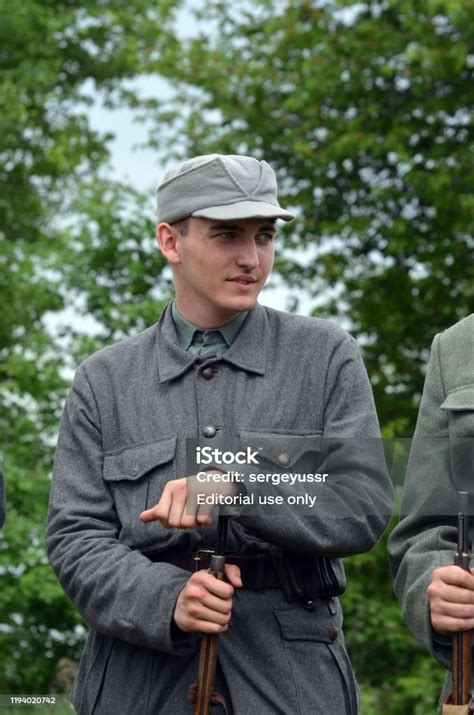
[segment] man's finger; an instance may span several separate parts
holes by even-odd
[[[205,621],[217,624],[221,626],[225,626],[229,623],[231,615],[229,609],[225,612],[206,607],[204,604],[198,604],[188,609],[193,620]]]
[[[203,572],[202,580],[202,584],[208,592],[222,599],[227,599],[231,598],[234,592],[234,586],[226,581],[218,579],[209,571]]]
[[[172,528],[182,528],[182,519],[185,515],[186,499],[186,491],[174,491],[172,495],[171,504],[167,521],[167,525]]]
[[[458,619],[474,619],[474,607],[472,604],[454,603],[445,601],[441,601],[434,604],[433,603],[432,612],[439,616],[445,616]]]
[[[186,514],[186,511],[184,511],[181,517],[181,522],[178,528],[183,529],[188,529],[197,528],[198,524],[195,516]]]
[[[208,526],[212,524],[213,522],[213,518],[212,513],[210,514],[202,514],[200,510],[199,512],[196,516],[196,524],[200,526]]]
[[[469,604],[474,605],[474,591],[466,588],[441,583],[433,586],[429,593],[432,598],[440,601],[459,604]]]
[[[208,634],[218,634],[223,633],[228,630],[228,624],[222,625],[215,623],[211,621],[197,620],[193,620],[188,624],[186,628],[182,628],[187,632],[194,632]]]
[[[438,616],[431,615],[431,621],[434,629],[438,632],[445,635],[455,633],[461,631],[467,631],[474,628],[474,618],[465,619],[453,618],[449,616]]]
[[[473,590],[474,590],[474,575],[467,571],[456,565],[442,567],[434,570],[433,575],[432,582],[441,581],[444,583],[459,586]]]
[[[198,496],[204,497],[208,496],[209,487],[208,486],[197,481],[196,477],[194,476],[188,479],[187,490],[186,513],[190,514],[192,513],[196,515],[196,522],[200,525],[209,525],[212,521],[212,512],[214,507],[212,504],[204,503],[198,503]]]
[[[237,565],[233,564],[225,564],[225,575],[228,582],[235,588],[241,588],[243,584],[240,569]]]
[[[223,599],[208,593],[202,600],[200,606],[207,611],[206,615],[202,612],[200,612],[197,609],[193,615],[204,620],[216,620],[209,614],[214,613],[219,614],[222,616],[230,616],[232,605],[232,599]],[[225,623],[221,618],[215,621]]]
[[[171,503],[171,495],[165,490],[162,495],[159,502],[153,507],[142,512],[139,516],[140,520],[144,522],[149,522],[159,520],[163,523],[163,521],[167,521],[168,516]]]

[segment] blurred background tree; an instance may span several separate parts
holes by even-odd
[[[162,265],[158,252],[151,253],[149,236],[153,234],[152,215],[142,210],[141,200],[132,189],[107,179],[108,135],[92,131],[87,113],[94,93],[110,104],[134,101],[123,88],[123,80],[143,73],[151,60],[166,56],[165,45],[172,44],[168,29],[175,3],[162,1],[157,5],[141,0],[124,3],[119,0],[31,0],[15,3],[0,0],[0,173],[2,184],[0,199],[0,421],[1,447],[7,487],[7,520],[0,546],[0,693],[46,692],[60,656],[79,657],[85,630],[56,581],[45,556],[43,538],[55,436],[71,368],[83,352],[123,334],[121,329],[153,322],[159,306],[147,313],[148,293],[156,284]],[[77,319],[80,305],[84,313],[93,316],[101,302],[103,323],[95,322],[95,339],[73,327],[61,333],[59,316],[69,307],[68,323]],[[95,274],[83,273],[75,290],[77,272],[83,270],[81,255],[94,242]],[[122,314],[110,309],[121,292]],[[149,277],[140,277],[135,267],[139,263]],[[133,312],[134,301],[144,307],[142,313]]]
[[[170,289],[163,263],[152,246],[153,218],[139,192],[110,180],[107,169],[107,138],[92,131],[87,116],[87,80],[114,106],[127,102],[151,124],[150,146],[167,159],[208,152],[248,153],[268,160],[277,171],[285,204],[298,212],[298,221],[281,230],[276,270],[291,292],[290,307],[334,318],[354,333],[364,353],[385,437],[408,435],[413,431],[428,350],[433,335],[474,310],[473,186],[474,6],[470,0],[386,0],[363,2],[344,0],[257,0],[239,5],[213,0],[189,4],[196,17],[194,35],[181,42],[174,23],[179,2],[120,1],[37,2],[0,4],[2,18],[0,95],[7,110],[0,120],[0,168],[8,188],[0,199],[0,296],[10,308],[0,317],[0,422],[9,496],[8,522],[0,556],[4,570],[0,600],[0,661],[0,691],[46,690],[55,662],[64,654],[78,656],[81,626],[46,564],[41,543],[53,441],[68,374],[63,371],[94,348],[153,322]],[[393,598],[383,542],[376,550],[348,561],[349,588],[345,599],[347,640],[364,694],[364,714],[432,713],[443,672],[401,626],[398,603]],[[173,96],[141,98],[122,82],[146,72],[166,78],[174,88]],[[45,317],[70,306],[94,320],[94,336],[84,329],[53,330]],[[40,648],[44,637],[48,645],[45,658]]]
[[[375,391],[381,422],[387,431],[404,435],[412,429],[422,384],[422,369],[433,334],[474,311],[474,174],[473,169],[474,5],[467,0],[388,0],[367,2],[300,0],[258,0],[245,12],[224,1],[208,0],[201,16],[214,25],[186,47],[171,70],[181,87],[174,102],[161,111],[174,110],[175,144],[186,155],[215,151],[248,153],[266,158],[277,169],[286,200],[299,214],[298,226],[288,226],[277,267],[298,296],[301,286],[307,291],[319,315],[334,316],[346,323],[360,342]],[[158,113],[155,138],[159,146],[162,124]]]

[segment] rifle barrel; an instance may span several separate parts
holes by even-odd
[[[453,704],[460,705],[468,703],[470,698],[471,668],[471,631],[464,631],[453,634],[453,661],[452,665],[453,679]],[[458,493],[459,499],[458,524],[458,546],[454,563],[465,570],[469,571],[470,552],[468,531],[469,525],[469,511],[468,494],[465,490]]]

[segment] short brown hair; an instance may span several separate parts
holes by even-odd
[[[187,234],[189,226],[189,217],[186,217],[170,224],[173,228],[174,228],[179,232],[181,236],[185,236]]]

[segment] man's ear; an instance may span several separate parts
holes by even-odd
[[[178,239],[180,236],[179,232],[169,224],[165,223],[160,223],[156,229],[156,237],[158,245],[162,253],[170,264],[174,265],[178,264],[180,260],[178,244]]]

